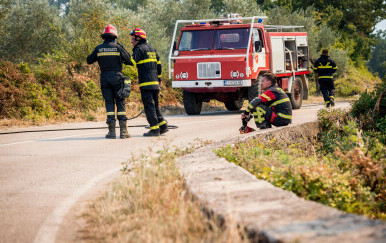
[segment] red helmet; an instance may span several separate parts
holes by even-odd
[[[130,35],[134,35],[135,36],[146,40],[147,36],[145,31],[142,29],[137,28],[133,30],[131,30]]]
[[[117,30],[113,25],[109,24],[104,28],[104,30],[101,36],[103,37],[101,38],[108,37],[113,37],[118,38],[118,35]]]

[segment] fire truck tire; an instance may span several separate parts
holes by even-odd
[[[253,80],[252,84],[248,89],[248,100],[249,102],[253,100],[255,98],[260,94],[260,86],[259,82],[260,78],[255,79],[257,80]]]
[[[296,78],[292,86],[292,89],[290,94],[289,95],[289,96],[292,106],[293,109],[300,109],[300,108],[302,104],[303,94],[304,92],[302,82],[300,77],[296,77]]]
[[[201,113],[202,105],[202,99],[195,93],[190,92],[186,91],[183,91],[183,101],[185,110],[188,115],[198,115]]]
[[[244,101],[244,99],[239,99],[241,100],[235,100],[224,102],[225,106],[226,107],[228,111],[236,111],[241,109],[243,105]]]

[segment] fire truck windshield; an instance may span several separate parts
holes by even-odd
[[[221,29],[216,31],[215,34],[215,38],[214,49],[218,50],[225,49],[246,49],[248,44],[249,34],[249,29],[245,28],[246,29]]]
[[[181,51],[185,51],[206,50],[210,50],[213,48],[214,30],[199,30],[195,31],[184,31],[182,34],[178,50]]]
[[[218,50],[247,49],[249,34],[249,28],[238,28],[236,29],[230,29],[208,30],[201,30],[183,31],[180,41],[178,50],[181,51],[212,50],[213,49]]]

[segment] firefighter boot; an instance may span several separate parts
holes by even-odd
[[[105,138],[110,139],[114,139],[116,138],[116,134],[115,129],[116,123],[117,122],[113,121],[106,124],[108,124],[108,134],[106,134]]]
[[[335,105],[334,97],[332,96],[330,96],[330,101],[331,107],[334,107]]]
[[[123,139],[129,138],[132,136],[128,133],[127,126],[127,121],[125,120],[126,121],[121,120],[120,122],[119,120],[120,132],[120,138]]]
[[[163,134],[169,131],[167,122],[165,121],[164,121],[159,124],[163,124],[161,125],[160,126],[160,134]]]
[[[148,132],[143,134],[143,136],[160,136],[160,129],[152,129]]]

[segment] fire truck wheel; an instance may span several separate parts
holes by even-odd
[[[301,81],[300,77],[296,77],[296,78],[292,86],[292,89],[290,94],[289,95],[289,96],[292,106],[293,109],[300,109],[301,105],[302,105],[303,93],[304,92],[303,89],[302,81]]]
[[[226,107],[228,111],[235,111],[240,110],[243,105],[244,99],[240,99],[242,100],[235,100],[224,102],[225,106]]]
[[[199,96],[198,94],[186,91],[183,91],[183,101],[185,110],[188,115],[196,115],[200,114],[202,107],[202,100]]]
[[[255,98],[260,94],[260,85],[259,83],[261,79],[260,80],[260,76],[255,80],[253,80],[252,84],[248,89],[248,98],[249,102],[253,100]]]

